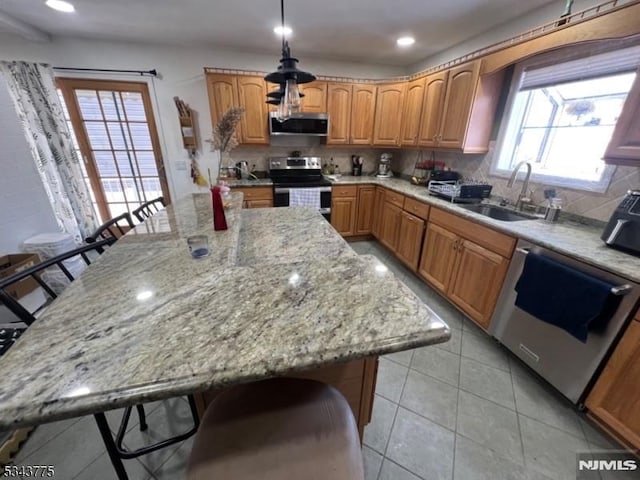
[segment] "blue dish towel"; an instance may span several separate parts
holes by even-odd
[[[516,306],[538,319],[563,329],[582,342],[586,343],[588,331],[605,327],[620,303],[620,296],[611,294],[612,284],[582,272],[545,256],[529,253],[526,258],[523,271],[515,287],[517,293]]]

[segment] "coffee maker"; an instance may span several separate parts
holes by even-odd
[[[390,162],[393,154],[383,153],[380,158],[376,177],[381,178],[392,178],[393,174],[391,170]]]

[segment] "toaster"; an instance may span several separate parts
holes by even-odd
[[[607,246],[640,256],[640,190],[630,190],[625,196],[612,215],[601,237]]]

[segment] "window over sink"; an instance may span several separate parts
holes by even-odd
[[[532,165],[532,180],[544,184],[597,192],[605,192],[616,167],[606,165],[602,159],[636,75],[636,70],[640,64],[640,45],[628,48],[562,61],[557,53],[537,57],[516,67],[498,139],[496,156],[491,167],[492,175],[507,176],[519,162],[526,161]]]

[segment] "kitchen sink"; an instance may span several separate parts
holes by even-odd
[[[538,219],[538,217],[507,209],[505,208],[493,205],[484,205],[474,204],[472,205],[461,205],[461,207],[467,210],[472,211],[491,218],[501,221],[512,222],[517,221]]]

